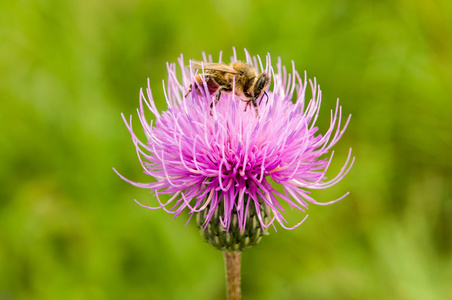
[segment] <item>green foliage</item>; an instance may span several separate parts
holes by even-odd
[[[357,160],[350,174],[336,187],[313,194],[320,201],[333,200],[349,190],[351,195],[333,206],[311,207],[307,221],[295,231],[271,230],[258,247],[247,250],[243,256],[243,299],[449,299],[452,295],[452,191],[452,113],[452,6],[450,1],[250,1],[155,1],[50,1],[36,0],[2,2],[0,13],[0,129],[0,299],[221,299],[225,293],[222,255],[206,243],[197,231],[195,221],[184,227],[187,215],[173,220],[165,212],[146,210],[135,204],[133,198],[153,206],[156,201],[148,192],[128,185],[112,172],[112,166],[134,181],[147,181],[136,160],[133,144],[120,116],[134,114],[138,103],[138,92],[149,77],[159,109],[165,109],[161,80],[166,78],[166,61],[174,62],[181,52],[186,59],[200,59],[202,50],[216,57],[221,49],[228,58],[234,45],[242,59],[245,46],[253,54],[279,56],[287,66],[293,59],[299,71],[307,70],[309,78],[316,77],[323,90],[323,103],[319,122],[324,131],[337,96],[341,99],[344,113],[353,115],[348,130],[337,146],[330,176],[340,167],[351,145]],[[289,212],[289,219],[297,223],[303,216]]]

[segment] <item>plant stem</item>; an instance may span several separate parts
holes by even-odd
[[[232,252],[224,251],[225,267],[226,271],[227,291],[227,300],[241,300],[241,277],[240,272],[241,256],[241,252]]]

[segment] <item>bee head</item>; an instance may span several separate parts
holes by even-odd
[[[258,77],[255,84],[254,89],[254,97],[258,98],[265,90],[269,85],[270,84],[270,80],[269,76],[265,73],[261,73]]]

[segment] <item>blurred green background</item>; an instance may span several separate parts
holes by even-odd
[[[147,1],[105,0],[35,1],[2,1],[0,5],[0,181],[0,299],[225,299],[223,255],[202,240],[193,222],[186,226],[187,215],[173,220],[166,212],[146,210],[135,204],[133,198],[151,206],[156,202],[148,192],[125,183],[112,170],[112,166],[134,181],[148,182],[137,161],[134,146],[119,114],[135,114],[140,87],[145,87],[148,76],[159,108],[165,109],[161,81],[166,78],[166,61],[175,62],[181,52],[188,58],[201,59],[202,50],[217,57],[220,50],[228,59],[234,45],[242,60],[244,47],[253,55],[271,53],[274,64],[279,55],[286,66],[294,60],[299,72],[307,70],[309,78],[316,77],[324,93],[319,122],[321,132],[326,131],[330,110],[339,96],[345,115],[352,113],[352,120],[342,140],[336,145],[333,169],[338,170],[351,146],[357,160],[351,172],[335,187],[314,193],[318,201],[330,201],[350,190],[350,195],[339,203],[324,207],[311,206],[308,220],[294,231],[272,230],[260,245],[244,252],[242,271],[244,299],[452,299],[452,1],[313,1]],[[294,222],[304,217],[293,210],[288,216]]]

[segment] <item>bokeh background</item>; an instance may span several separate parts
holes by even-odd
[[[318,127],[324,132],[338,96],[345,114],[352,114],[352,120],[343,138],[337,145],[331,177],[345,159],[350,146],[357,161],[345,179],[335,187],[314,194],[320,202],[335,199],[348,190],[352,193],[339,203],[324,207],[310,206],[308,221],[294,231],[272,230],[260,245],[244,252],[242,271],[244,299],[452,299],[452,2],[448,0],[428,1],[313,1],[223,1],[53,0],[1,1],[0,11],[0,299],[225,299],[225,287],[222,254],[201,239],[194,222],[185,227],[186,215],[176,219],[162,211],[149,211],[135,204],[133,198],[150,205],[156,201],[148,192],[125,183],[112,170],[112,166],[134,181],[148,181],[138,163],[134,148],[120,115],[135,114],[140,88],[146,86],[148,76],[159,108],[165,109],[161,80],[166,79],[166,62],[174,62],[182,52],[185,58],[201,59],[202,50],[216,58],[220,50],[227,59],[235,45],[240,59],[244,59],[243,48],[261,56],[270,51],[274,64],[278,55],[288,67],[293,59],[300,73],[306,69],[310,78],[316,77],[324,93]],[[294,211],[288,214],[294,222],[303,217]]]

